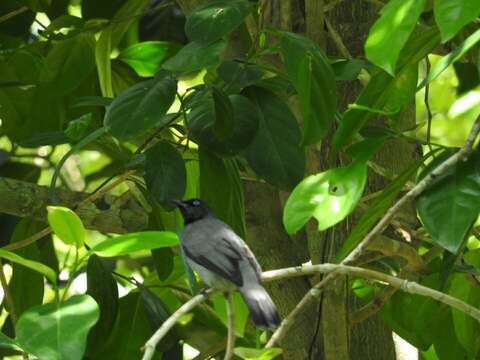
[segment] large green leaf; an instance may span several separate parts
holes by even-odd
[[[232,227],[238,235],[244,238],[246,233],[245,226],[245,210],[243,190],[243,186],[240,177],[238,167],[233,159],[223,159],[219,157],[200,146],[199,150],[200,172],[200,192],[201,198],[207,202],[212,208],[216,215]]]
[[[291,189],[304,177],[305,161],[305,154],[303,148],[300,146],[301,134],[297,121],[286,103],[272,93],[267,90],[259,88],[249,88],[246,94],[257,106],[260,114],[258,131],[247,149],[246,153],[248,162],[256,173],[270,183],[287,189]]]
[[[126,63],[136,71],[138,75],[145,77],[151,77],[158,71],[161,65],[165,60],[173,55],[180,49],[180,45],[176,43],[164,41],[146,41],[144,42],[136,43],[120,52],[118,59]]]
[[[282,352],[282,348],[267,348],[261,349],[253,348],[239,347],[235,347],[234,354],[238,356],[242,359],[249,360],[272,360],[277,358]]]
[[[480,348],[480,325],[478,321],[465,313],[452,308],[452,315],[455,332],[461,345],[462,345],[472,359],[475,358]],[[465,278],[466,274],[453,274],[451,284],[448,293],[456,298],[460,299],[476,308],[480,307],[480,289],[474,286]]]
[[[76,295],[63,302],[43,305],[32,308],[25,312],[19,319],[16,326],[16,339],[23,349],[34,355],[40,359],[59,360],[69,359],[70,360],[82,359],[84,353],[88,331],[97,321],[99,317],[99,311],[97,303],[88,295]]]
[[[197,41],[205,43],[210,43],[219,39],[232,31],[241,24],[246,16],[250,13],[252,6],[247,0],[215,0],[209,2],[194,9],[192,13],[188,17],[185,26],[185,31],[189,39],[193,41]]]
[[[113,278],[111,272],[107,267],[106,261],[94,254],[89,257],[87,265],[87,292],[97,303],[99,307],[100,313],[99,321],[91,330],[88,336],[88,340],[87,353],[93,354],[98,352],[105,346],[106,340],[111,333],[117,318],[118,309],[119,305],[118,300],[118,289],[116,281]]]
[[[397,60],[403,47],[409,38],[425,6],[426,0],[390,0],[382,9],[380,17],[371,28],[365,44],[365,49],[366,57],[373,63],[386,71],[393,76],[395,72]]]
[[[49,84],[49,90],[57,94],[67,94],[76,88],[91,74],[95,67],[95,59],[94,55],[95,43],[95,39],[93,34],[83,33],[71,38],[54,43],[52,50],[48,54],[45,61],[46,67],[40,78],[40,82]]]
[[[186,170],[184,161],[181,155],[174,146],[164,141],[156,144],[146,151],[145,179],[148,190],[153,195],[154,199],[160,203],[166,203],[174,199],[181,199],[185,193],[186,185]]]
[[[205,146],[209,150],[224,155],[234,155],[249,145],[253,138],[258,127],[258,121],[259,113],[256,106],[249,100],[245,97],[240,95],[230,95],[229,99],[233,108],[234,122],[234,127],[232,133],[223,140],[218,138],[215,131],[216,115],[214,103],[211,99],[207,99],[194,105],[191,111],[187,116],[187,124],[192,136],[200,145]]]
[[[222,140],[232,135],[234,127],[234,111],[233,106],[230,100],[226,94],[218,88],[214,86],[211,89],[212,96],[214,104],[215,117],[215,121],[213,125],[213,129],[217,137]]]
[[[303,144],[307,145],[315,143],[325,136],[330,128],[335,114],[337,101],[335,76],[328,60],[317,45],[310,40],[300,35],[286,32],[282,32],[280,43],[282,55],[288,75],[298,93],[304,124]]]
[[[450,310],[448,307],[443,306],[434,300],[424,296],[408,294],[398,290],[380,310],[378,314],[381,319],[396,333],[416,347],[422,350],[427,350],[434,340],[434,329],[443,325],[446,318]],[[421,284],[433,288],[438,288],[439,284],[439,279],[438,274],[434,274],[422,279]]]
[[[39,262],[26,259],[12,252],[7,251],[0,248],[0,257],[15,263],[26,267],[44,275],[55,287],[56,283],[56,279],[57,277],[55,271],[47,266]]]
[[[480,15],[480,0],[434,0],[434,13],[436,22],[441,32],[442,42],[445,42],[449,40],[464,26],[472,21],[478,16]]]
[[[413,177],[419,166],[423,163],[424,159],[419,159],[408,168],[383,190],[381,194],[372,201],[368,208],[354,227],[345,241],[337,256],[337,261],[341,261],[360,243],[363,238],[384,214],[392,204],[396,197],[407,181]]]
[[[442,320],[441,323],[436,326],[432,326],[430,331],[434,333],[433,343],[435,350],[436,356],[433,360],[467,359],[469,359],[468,355],[460,343],[454,326],[452,312],[447,310],[447,313]]]
[[[75,245],[77,248],[82,247],[85,241],[86,234],[85,229],[81,220],[72,210],[64,207],[54,206],[47,206],[48,214],[48,221],[53,231],[61,241],[68,245]]]
[[[177,246],[179,242],[177,235],[173,232],[161,231],[147,231],[145,232],[131,233],[110,238],[98,244],[91,249],[92,252],[105,257],[109,257],[127,255],[138,251],[155,249],[165,247]]]
[[[167,72],[161,72],[153,79],[141,82],[133,86],[116,98],[109,107],[105,115],[104,124],[114,136],[120,140],[128,140],[143,133],[160,124],[165,114],[170,107],[174,100],[176,92],[176,82]]]
[[[428,75],[422,82],[418,87],[418,90],[428,84],[435,79],[445,70],[453,63],[455,63],[460,59],[471,49],[480,41],[480,30],[477,30],[469,36],[456,48],[448,54],[439,59],[432,68]]]
[[[103,97],[113,97],[112,78],[110,58],[112,52],[117,46],[132,23],[138,20],[137,16],[132,16],[132,14],[140,14],[149,1],[147,0],[128,0],[115,14],[110,25],[100,33],[95,50],[95,56],[101,91]]]
[[[403,50],[397,64],[397,75],[393,77],[381,70],[376,71],[357,99],[356,103],[373,109],[388,110],[394,110],[398,111],[410,103],[414,98],[417,79],[417,74],[418,62],[426,56],[439,43],[439,36],[437,28],[430,28],[420,33],[413,35],[409,40]],[[333,139],[332,146],[332,156],[344,145],[349,142],[356,133],[369,121],[379,115],[373,112],[353,108],[345,112]]]
[[[139,292],[131,292],[119,300],[119,312],[117,321],[104,350],[97,353],[91,359],[96,360],[111,359],[122,360],[140,359],[142,355],[141,349],[147,340],[152,336],[153,332],[149,325],[148,319],[144,304]],[[154,356],[155,360],[161,359],[158,356]]]
[[[480,214],[480,204],[478,200],[480,196],[480,153],[476,152],[467,162],[460,162],[440,181],[421,194],[417,199],[417,209],[422,222],[435,243],[453,253],[457,253],[461,248],[471,227]],[[449,151],[436,158],[427,168],[423,175],[429,172],[453,153]]]
[[[220,40],[210,44],[206,44],[194,41],[187,44],[174,55],[163,63],[162,68],[175,73],[188,73],[201,70],[207,67],[207,69],[216,67],[220,62],[220,55],[224,50],[226,45],[226,41]]]
[[[334,225],[344,219],[354,208],[361,196],[366,182],[367,168],[365,163],[352,163],[349,167],[333,169],[314,175],[309,176],[297,185],[290,195],[285,205],[283,217],[284,226],[289,234],[293,234],[300,230],[312,216],[318,221],[318,230],[324,230]]]
[[[9,285],[13,300],[16,314],[19,316],[30,307],[37,305],[42,304],[44,292],[44,279],[41,273],[13,262],[12,267],[12,276]],[[24,218],[16,225],[10,241],[12,244],[25,239],[43,229],[45,225],[30,218]],[[26,259],[36,261],[42,261],[37,242],[16,251],[16,253]]]

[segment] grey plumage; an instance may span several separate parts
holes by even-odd
[[[261,269],[253,254],[246,244],[229,226],[217,218],[203,201],[195,199],[183,202],[177,201],[175,202],[180,209],[185,221],[185,226],[181,236],[181,245],[188,262],[192,269],[198,272],[208,286],[225,291],[230,291],[237,288],[240,292],[248,307],[255,323],[262,329],[274,329],[279,325],[280,319],[273,301],[260,283]]]

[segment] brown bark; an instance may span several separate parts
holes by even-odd
[[[148,221],[148,214],[138,203],[129,191],[121,196],[115,196],[105,193],[93,202],[83,202],[79,207],[74,207],[89,195],[85,193],[58,189],[57,193],[59,201],[55,204],[75,209],[75,211],[82,220],[86,228],[100,231],[106,233],[124,233],[138,231],[146,229]],[[21,217],[31,217],[38,220],[46,221],[46,206],[51,205],[49,190],[50,188],[23,181],[6,178],[0,178],[0,212]]]

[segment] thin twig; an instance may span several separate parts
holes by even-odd
[[[227,307],[228,328],[228,332],[226,348],[224,360],[229,360],[233,359],[233,352],[235,344],[235,319],[234,308],[233,293],[229,291],[226,295]]]
[[[213,290],[209,289],[204,293],[199,294],[195,296],[185,303],[166,320],[161,326],[145,344],[143,348],[144,354],[141,360],[151,360],[155,352],[156,347],[159,342],[168,332],[184,314],[186,314],[191,310],[206,300]]]
[[[8,306],[8,311],[14,328],[17,322],[17,315],[14,304],[14,300],[6,279],[5,274],[3,268],[3,263],[0,258],[0,280],[1,284],[5,297],[6,302]]]
[[[87,203],[96,201],[100,197],[114,188],[124,181],[127,177],[134,173],[133,169],[119,176],[115,181],[101,189],[88,195],[85,199],[81,200],[74,208],[85,205]],[[4,250],[11,251],[16,250],[27,246],[35,242],[52,233],[52,229],[48,226],[47,227],[27,238],[23,240],[2,247],[0,248]]]
[[[480,130],[480,115],[475,121],[468,137],[463,147],[456,153],[447,159],[424,178],[394,204],[377,224],[363,239],[357,246],[340,264],[345,265],[351,264],[363,254],[372,240],[383,232],[397,212],[407,203],[411,201],[423,192],[431,185],[436,182],[437,179],[460,161],[466,161],[473,150],[473,146]],[[337,277],[340,273],[334,272],[328,274],[323,280],[318,283],[306,294],[273,334],[268,344],[271,347],[282,339],[296,320],[305,307],[318,298],[319,291]]]
[[[341,37],[337,31],[335,29],[329,20],[325,16],[325,23],[327,27],[328,33],[328,34],[334,43],[334,44],[341,55],[347,59],[352,59],[352,55],[350,53],[348,49],[345,45]]]
[[[428,82],[426,82],[425,88],[424,99],[424,103],[427,110],[427,130],[426,141],[430,151],[433,151],[431,141],[431,132],[432,118],[432,114],[429,101],[429,89],[430,87]],[[426,73],[425,78],[428,79],[431,67],[430,60],[429,62],[428,54],[425,58],[426,64]]]
[[[0,23],[2,23],[20,14],[29,10],[30,9],[26,6],[22,6],[0,17]]]

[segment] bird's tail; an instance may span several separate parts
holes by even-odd
[[[246,285],[240,288],[239,290],[252,316],[253,320],[257,326],[264,330],[272,330],[278,327],[281,321],[277,311],[276,307],[271,298],[264,288],[259,283],[252,286],[249,283],[250,287]]]

